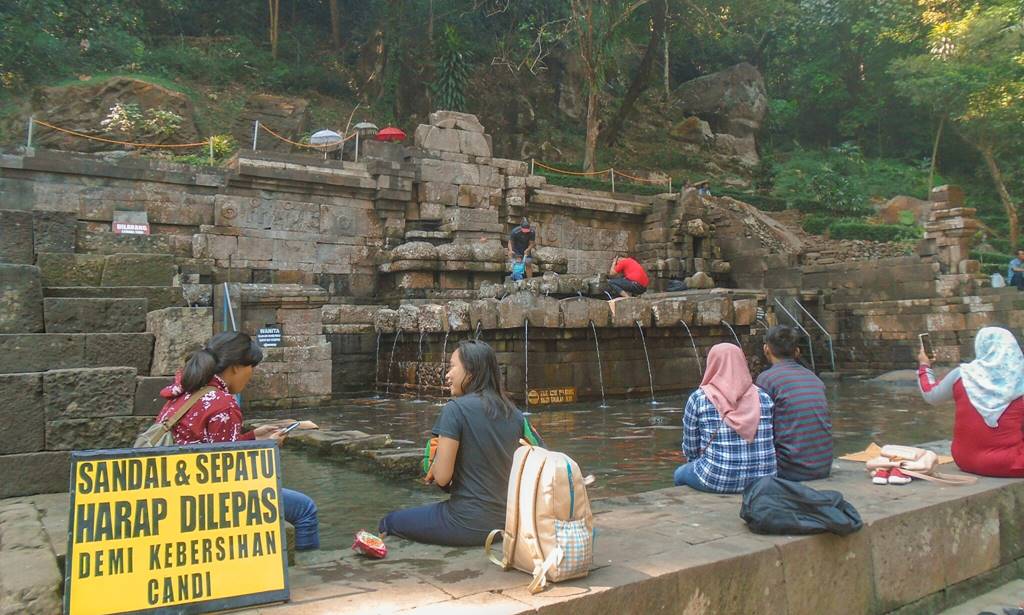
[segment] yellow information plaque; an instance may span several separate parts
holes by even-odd
[[[529,405],[541,405],[567,403],[574,403],[576,400],[576,391],[575,387],[565,387],[563,388],[541,389],[529,389],[527,397]]]
[[[282,501],[280,497],[280,452],[272,442],[243,442],[161,448],[89,451],[72,453],[68,550],[65,568],[65,613],[72,615],[127,613],[199,613],[288,599],[287,562]]]

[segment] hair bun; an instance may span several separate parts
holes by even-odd
[[[219,356],[213,350],[206,346],[202,347],[199,352],[204,352],[209,354],[216,362],[219,362]]]

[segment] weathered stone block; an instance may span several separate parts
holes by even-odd
[[[107,256],[103,272],[101,285],[106,287],[117,286],[170,286],[177,271],[173,255],[159,254],[115,254]]]
[[[450,206],[456,205],[459,191],[459,186],[450,183],[432,182],[428,181],[420,184],[420,200],[422,201]]]
[[[600,299],[574,297],[565,299],[559,302],[562,324],[566,328],[587,328],[592,320],[595,327],[607,327],[610,319],[610,311],[608,302]]]
[[[448,326],[448,320],[445,307],[444,305],[430,304],[420,306],[419,317],[419,330],[429,332],[439,332],[446,331]]]
[[[684,297],[679,297],[655,301],[651,303],[651,307],[655,325],[659,327],[671,328],[680,326],[680,320],[692,325],[696,311],[696,302],[689,300]]]
[[[109,367],[111,368],[95,368],[56,370],[45,372],[43,376],[43,392],[46,420],[70,418],[106,417],[132,414],[134,401],[136,370],[132,368]]]
[[[37,255],[37,264],[41,272],[43,286],[50,287],[89,286],[100,286],[103,274],[106,257],[100,255],[53,253],[42,253]]]
[[[652,319],[651,301],[643,297],[628,297],[614,299],[608,302],[611,313],[611,325],[615,327],[625,327],[629,328],[636,327],[638,322],[645,327],[650,326]]]
[[[147,313],[146,319],[146,331],[154,335],[153,358],[150,373],[154,375],[171,375],[181,369],[190,353],[202,347],[213,334],[213,308],[191,308],[173,307]]]
[[[166,376],[137,376],[134,398],[133,414],[137,416],[156,416],[167,400],[160,396],[160,391],[173,383],[173,378]]]
[[[449,301],[446,307],[448,330],[461,332],[470,330],[472,327],[470,319],[470,303],[463,301]]]
[[[106,448],[121,448],[131,446],[136,436],[153,422],[152,416],[112,416],[102,420],[88,419],[65,419],[50,421],[46,424],[46,449],[55,451],[66,450],[84,450]]]
[[[425,149],[446,152],[460,153],[460,141],[459,137],[460,131],[449,128],[443,128],[436,126],[428,126],[425,130],[420,128],[417,129],[414,135],[414,141],[417,146]]]
[[[727,297],[719,297],[698,302],[695,321],[697,325],[704,326],[721,326],[722,321],[731,322],[733,318],[733,313],[732,300]]]
[[[872,613],[873,595],[871,568],[866,564],[870,559],[871,550],[869,532],[862,531],[845,537],[826,534],[814,538],[784,542],[778,546],[781,555],[788,609],[788,613]],[[830,589],[822,591],[825,586]]]
[[[430,113],[429,118],[430,125],[456,128],[460,130],[480,133],[484,133],[484,128],[475,115],[466,113],[444,110],[439,110]]]
[[[399,274],[396,278],[396,287],[403,289],[430,289],[434,287],[434,274],[430,272],[406,272]]]
[[[153,335],[148,333],[99,333],[83,335],[85,341],[83,365],[88,367],[127,366],[134,367],[140,375],[148,375],[150,368],[153,352]]]
[[[399,330],[407,332],[419,332],[419,316],[420,310],[417,306],[409,304],[404,304],[399,306],[397,324]]]
[[[376,313],[384,306],[376,305],[325,304],[321,309],[321,316],[323,324],[373,324]]]
[[[0,264],[0,333],[35,333],[43,331],[42,289],[40,282],[40,268],[31,265],[11,264]]]
[[[0,455],[40,451],[44,449],[45,415],[42,411],[43,403],[42,373],[28,373],[26,374],[0,374]]]
[[[470,302],[470,330],[474,331],[479,327],[483,330],[498,328],[498,307],[499,303],[497,299],[488,298]],[[520,327],[522,323],[520,320]]]
[[[485,135],[479,132],[459,131],[458,133],[459,149],[461,153],[473,156],[488,157],[492,155],[491,145]]]
[[[70,334],[11,334],[9,335],[0,335],[0,373],[40,372],[50,369],[81,367],[84,361],[86,336]]]
[[[741,299],[732,301],[734,315],[733,316],[733,324],[745,326],[753,324],[756,320],[757,312],[757,299]]]
[[[34,263],[33,218],[33,213],[29,211],[11,210],[0,210],[0,228],[3,232],[0,236],[0,263],[23,264],[30,264]]]
[[[391,260],[396,261],[407,260],[432,261],[436,260],[438,255],[437,250],[432,244],[422,241],[406,242],[395,247],[391,252]]]
[[[44,299],[44,309],[47,333],[140,332],[145,330],[147,303],[147,299],[89,298],[64,298],[53,297]]]
[[[58,212],[36,211],[34,215],[34,247],[36,253],[71,253],[75,251],[77,230],[77,214],[64,212]]]
[[[390,333],[397,330],[398,320],[398,314],[397,310],[387,309],[379,309],[374,316],[374,327],[377,331]]]
[[[4,476],[4,480],[0,481],[0,498],[18,497],[46,493],[55,493],[69,491],[70,453],[66,451],[53,451],[7,455],[0,455],[0,475]]]

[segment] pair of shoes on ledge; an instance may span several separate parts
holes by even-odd
[[[910,483],[913,479],[904,473],[898,468],[894,468],[888,469],[881,469],[875,470],[872,474],[872,483],[882,485],[890,484],[895,485],[902,485]]]

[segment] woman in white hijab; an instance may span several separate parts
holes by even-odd
[[[952,457],[962,470],[980,475],[1000,477],[1024,477],[1024,354],[1010,330],[996,327],[985,327],[975,336],[975,359],[954,369],[936,384],[930,365],[930,359],[922,348],[919,354],[919,383],[924,399],[931,405],[953,400],[956,405],[952,444]]]

